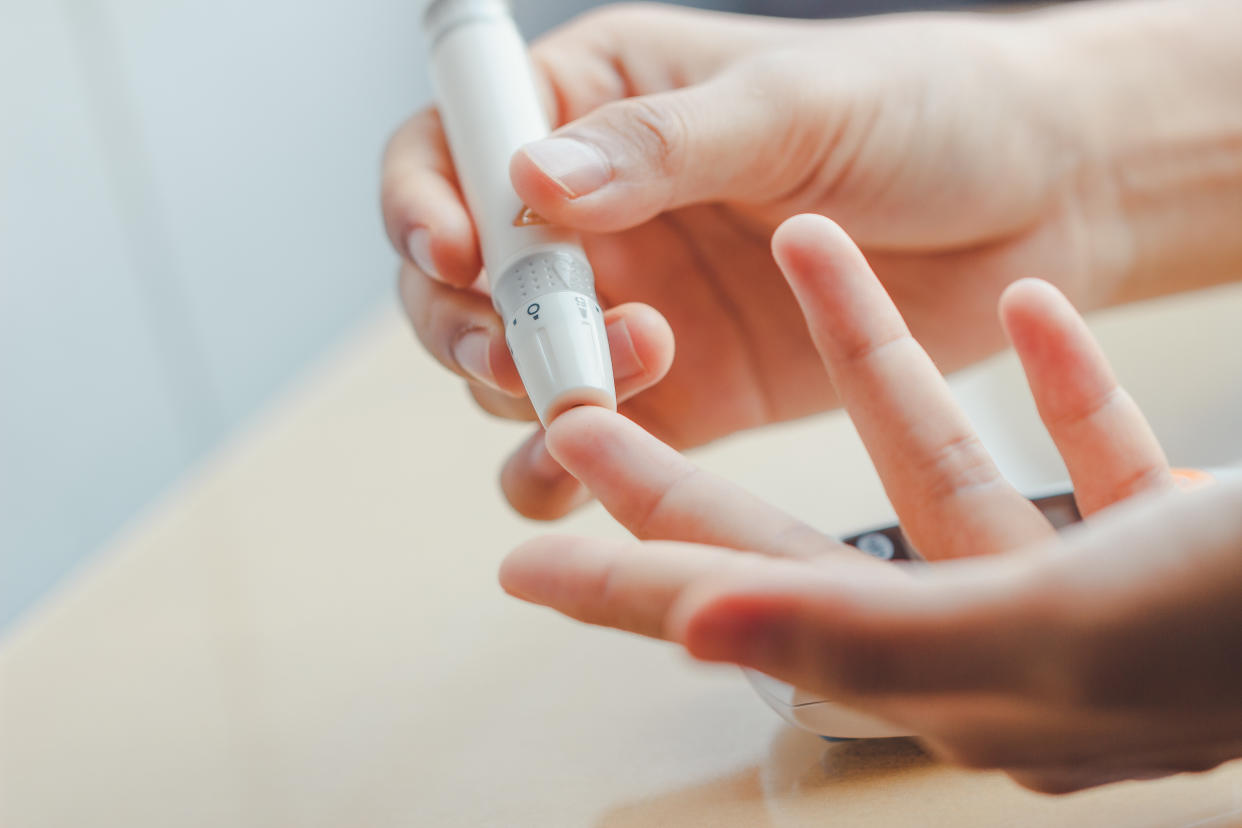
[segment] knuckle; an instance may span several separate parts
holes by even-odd
[[[594,623],[616,627],[648,636],[659,637],[662,632],[663,619],[648,611],[646,603],[635,600],[633,580],[630,576],[630,560],[632,553],[640,548],[638,544],[629,544],[611,557],[601,570],[590,590],[584,593],[581,607],[582,617]]]
[[[380,209],[384,220],[391,232],[400,232],[413,222],[410,213],[410,191],[407,176],[400,174],[393,167],[385,166],[380,178]]]
[[[1065,431],[1072,430],[1089,424],[1111,409],[1134,403],[1129,396],[1119,385],[1113,385],[1089,398],[1075,400],[1073,404],[1051,413],[1049,417],[1049,427]]]
[[[1115,483],[1109,495],[1109,502],[1118,502],[1146,492],[1157,491],[1172,484],[1167,466],[1163,463],[1151,463],[1131,470],[1125,476]]]
[[[425,281],[426,277],[407,264],[403,264],[399,269],[397,282],[398,296],[416,334],[421,341],[427,328],[432,320],[427,294]]]
[[[618,102],[612,105],[611,117],[616,120],[618,126],[637,143],[642,155],[653,162],[657,173],[666,176],[672,175],[682,168],[688,128],[685,115],[681,107],[669,99],[658,103],[647,98],[639,97]]]
[[[663,10],[660,4],[639,2],[611,3],[585,11],[575,18],[574,25],[606,32],[626,31],[636,26],[645,26],[650,24],[652,15],[661,13]]]
[[[381,156],[384,169],[389,172],[399,168],[410,158],[417,156],[416,148],[423,144],[431,143],[431,136],[440,134],[441,129],[439,112],[433,107],[428,107],[416,113],[399,126],[389,137],[385,145]]]
[[[561,54],[580,54],[584,51],[604,55],[615,55],[621,48],[621,44],[643,35],[642,31],[635,32],[636,27],[649,27],[651,11],[647,3],[608,3],[579,12],[565,23],[537,40],[531,50],[540,62]]]
[[[917,358],[917,351],[922,348],[908,331],[900,329],[885,335],[872,335],[857,333],[847,338],[842,334],[838,334],[841,338],[840,346],[842,362],[861,370],[883,370],[885,360],[891,358],[907,358],[911,351]]]
[[[613,557],[601,571],[600,576],[591,593],[586,596],[588,600],[587,605],[592,611],[598,613],[600,621],[614,621],[620,623],[624,621],[627,611],[628,584],[619,557]]]
[[[448,318],[445,310],[419,283],[427,278],[416,273],[405,281],[415,287],[407,289],[405,301],[406,311],[416,338],[426,351],[444,366],[456,370],[456,361],[449,354],[454,334],[451,328],[453,321]]]
[[[380,199],[380,210],[395,245],[400,245],[400,234],[416,223],[408,207],[408,190],[396,175],[385,173],[381,178]]]
[[[1000,484],[1003,480],[978,436],[972,432],[955,436],[916,464],[918,476],[929,499],[935,501],[948,498],[960,492]]]
[[[782,555],[797,558],[813,558],[826,552],[838,550],[838,544],[834,539],[812,526],[800,520],[793,519],[773,538],[772,549]]]
[[[641,7],[639,3],[613,3],[586,10],[575,17],[572,25],[579,27],[606,30],[610,30],[619,25],[627,24]]]
[[[440,363],[454,372],[466,377],[452,354],[453,346],[468,330],[479,327],[466,309],[457,304],[423,274],[408,265],[403,265],[398,280],[398,294],[417,341]],[[480,402],[481,406],[491,414],[497,405],[484,405]]]
[[[640,538],[648,538],[662,534],[662,529],[671,511],[676,512],[675,504],[677,497],[701,477],[702,471],[695,466],[690,466],[660,491],[648,502],[640,506],[630,522],[630,527],[635,535]]]
[[[388,139],[381,156],[380,183],[380,204],[385,221],[402,229],[416,222],[416,217],[411,214],[418,202],[417,194],[430,175],[439,175],[442,160],[448,158],[438,112],[433,109],[426,109],[416,114],[399,127]]]
[[[761,153],[765,161],[754,170],[756,191],[793,203],[808,204],[827,173],[842,162],[834,161],[841,125],[848,122],[846,115],[847,99],[826,92],[824,78],[807,81],[808,52],[799,45],[761,52],[720,75],[730,80],[730,88],[756,120],[764,124],[762,141],[766,145],[780,148],[779,154]],[[819,60],[812,55],[810,60],[816,64]]]
[[[389,173],[394,162],[402,155],[405,136],[409,128],[409,121],[396,128],[390,135],[383,146],[381,154],[381,163],[384,173],[383,180],[386,185],[390,177]]]

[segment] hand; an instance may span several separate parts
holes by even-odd
[[[540,40],[532,54],[558,132],[515,155],[510,172],[519,195],[542,216],[582,231],[607,313],[623,413],[673,446],[688,448],[740,430],[809,414],[837,404],[793,297],[768,256],[768,240],[778,221],[800,210],[831,214],[858,240],[918,339],[946,371],[978,358],[1003,344],[991,313],[1003,288],[1022,274],[1055,272],[1064,291],[1088,308],[1104,300],[1123,257],[1086,240],[1114,238],[1108,189],[1082,170],[1085,121],[1066,89],[1048,88],[1042,29],[1025,19],[954,15],[893,16],[869,21],[809,23],[636,6],[611,8],[588,15]],[[478,272],[481,265],[475,233],[460,197],[437,115],[428,109],[405,124],[391,141],[384,169],[384,213],[390,239],[407,260],[401,275],[401,294],[421,342],[447,367],[465,377],[478,404],[501,417],[533,418]],[[513,506],[530,517],[558,517],[584,498],[581,487],[549,458],[537,431],[507,463],[501,481]]]
[[[643,543],[607,543],[571,538],[540,538],[512,552],[500,572],[506,591],[580,619],[678,642],[697,658],[745,665],[912,729],[942,758],[974,767],[1000,768],[1036,791],[1068,791],[1106,782],[1208,768],[1242,753],[1242,660],[1242,488],[1222,485],[1191,493],[1175,493],[1164,456],[1133,401],[1121,390],[1073,307],[1049,284],[1027,279],[1009,287],[1000,301],[1001,318],[1024,367],[1041,416],[1067,464],[1086,523],[1058,536],[1033,506],[1001,478],[938,374],[847,237],[824,218],[802,216],[785,223],[773,239],[773,249],[802,307],[823,362],[868,450],[910,541],[930,561],[985,555],[913,569],[871,560],[703,471],[623,418],[598,409],[575,409],[553,423],[546,438],[550,451]]]

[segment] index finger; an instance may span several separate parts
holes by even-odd
[[[944,558],[996,552],[1050,536],[1054,531],[1037,509],[1002,477],[929,356],[912,337],[901,316],[858,249],[839,227],[822,216],[802,215],[784,222],[773,237],[773,251],[803,310],[814,341],[832,381],[869,454],[909,538],[925,558]]]
[[[714,547],[678,543],[601,541],[582,538],[549,536],[535,539],[513,550],[502,563],[498,578],[505,591],[523,600],[548,607],[577,620],[657,638],[669,638],[666,626],[669,610],[690,584],[721,573],[744,573],[763,557]]]
[[[620,523],[640,538],[702,543],[778,556],[793,557],[820,556],[831,553],[869,562],[873,559],[821,533],[805,523],[730,482],[700,469],[684,456],[622,416],[599,408],[584,407],[567,411],[548,427],[546,442],[549,451],[561,465],[583,484]]]
[[[625,542],[548,535],[528,542],[510,552],[501,565],[498,581],[507,592],[523,600],[548,607],[577,620],[657,638],[680,641],[681,631],[670,615],[684,595],[696,585],[723,579],[732,584],[806,579],[809,572],[821,572],[821,577],[850,576],[862,566],[875,577],[901,578],[900,569],[859,556],[833,562],[829,567],[810,567],[804,562],[706,545],[665,541]]]

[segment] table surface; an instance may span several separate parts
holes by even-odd
[[[458,384],[423,357],[397,313],[389,311],[313,372],[146,514],[5,638],[0,650],[0,824],[9,828],[44,826],[553,826],[1048,825],[1137,826],[1242,824],[1242,763],[1202,775],[1126,784],[1056,799],[1025,792],[1001,776],[941,766],[905,739],[828,744],[783,725],[734,669],[699,665],[665,645],[577,624],[506,597],[495,583],[497,563],[508,548],[543,529],[510,513],[494,485],[495,463],[524,431],[473,411]],[[834,533],[885,518],[887,506],[847,420],[831,415],[722,443],[697,458]],[[594,506],[555,529],[603,537],[622,533]]]

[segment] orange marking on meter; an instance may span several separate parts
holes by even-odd
[[[1181,489],[1195,489],[1215,482],[1213,476],[1207,472],[1198,469],[1184,468],[1175,468],[1170,470],[1176,484]]]

